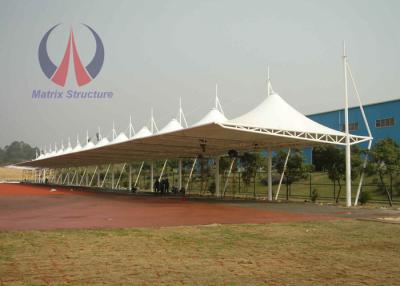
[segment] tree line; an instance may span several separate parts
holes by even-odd
[[[332,145],[321,145],[313,148],[313,160],[312,164],[307,164],[304,159],[303,153],[301,149],[292,148],[288,157],[288,150],[280,150],[275,153],[273,157],[273,167],[280,175],[285,168],[283,184],[285,184],[287,189],[286,195],[291,192],[292,184],[300,180],[305,179],[314,171],[323,172],[327,173],[329,180],[338,187],[336,195],[335,201],[338,202],[345,185],[345,149]],[[376,142],[370,150],[362,149],[356,145],[351,147],[351,175],[353,182],[359,179],[361,174],[364,172],[365,176],[371,177],[376,180],[377,191],[386,196],[390,205],[392,205],[392,200],[393,191],[400,193],[400,147],[392,138],[386,138]],[[240,171],[243,182],[247,186],[256,180],[257,172],[267,170],[267,163],[264,156],[260,152],[242,153],[233,152],[228,156],[222,157],[220,161],[220,174],[229,169],[232,158],[236,158],[237,163],[233,165],[232,172]],[[200,160],[200,176],[205,178],[211,175],[210,174],[208,159],[207,160]],[[371,199],[371,195],[368,191],[362,190],[359,201],[362,205]],[[319,195],[317,190],[312,191],[312,199],[316,200]],[[210,192],[214,191],[216,185],[212,184],[208,187]],[[267,184],[266,179],[262,179],[261,182]],[[272,183],[277,184],[276,177]],[[368,164],[364,165],[364,159]]]
[[[396,191],[400,193],[400,181],[397,179],[400,174],[400,147],[392,138],[386,138],[380,140],[374,144],[370,150],[363,150],[358,146],[352,146],[351,151],[351,174],[352,180],[357,180],[363,171],[368,177],[376,176],[378,179],[378,191],[385,194],[390,205],[392,205],[392,192],[389,191],[388,182]],[[330,145],[324,145],[313,148],[313,165],[309,166],[305,165],[300,150],[295,149],[289,156],[285,173],[285,182],[289,187],[294,182],[303,178],[307,173],[314,170],[327,172],[329,179],[339,187],[336,199],[337,203],[343,186],[345,181],[345,149]],[[279,151],[275,157],[275,166],[278,172],[282,172],[287,153],[283,151]],[[371,198],[371,194],[365,191],[361,193],[360,202],[365,203]],[[364,159],[368,163],[364,167]]]
[[[39,149],[36,147],[32,147],[28,144],[22,141],[15,141],[10,144],[11,145],[7,145],[3,148],[0,148],[0,165],[6,165],[16,163],[18,162],[30,160],[35,158],[37,153],[39,153]]]

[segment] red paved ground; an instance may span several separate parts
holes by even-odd
[[[0,184],[0,230],[62,229],[77,228],[114,228],[137,227],[151,227],[208,224],[217,223],[223,224],[238,223],[261,223],[316,220],[338,219],[337,217],[318,214],[289,213],[249,207],[234,206],[223,203],[211,203],[162,197],[144,196],[86,192],[67,188],[56,187],[56,191],[51,193],[51,187],[19,184]]]

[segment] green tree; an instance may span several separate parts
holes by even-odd
[[[391,195],[385,182],[385,178],[391,178],[397,174],[399,174],[400,168],[400,147],[394,140],[390,138],[386,138],[379,141],[372,147],[369,153],[369,157],[370,161],[367,167],[367,175],[373,175],[378,174],[379,179],[382,187],[387,196],[390,205],[392,206],[392,200]]]
[[[228,157],[220,157],[219,168],[220,175],[221,174],[223,174],[225,170],[229,169],[231,162],[232,159]]]
[[[291,190],[291,186],[293,182],[306,178],[308,173],[312,170],[311,166],[304,164],[304,158],[302,152],[298,149],[292,149],[289,157],[287,163],[286,169],[284,174],[287,190]],[[284,165],[288,153],[280,149],[274,158],[274,165],[276,169],[279,173],[283,173]],[[287,193],[287,200],[288,198],[288,191]]]
[[[171,159],[167,161],[167,166],[165,167],[172,170],[173,169],[178,169],[178,160],[171,160]],[[164,164],[164,161],[161,163]],[[162,169],[162,166],[161,167]]]
[[[5,158],[5,152],[1,147],[0,149],[0,164],[4,162]]]
[[[4,151],[3,159],[2,163],[14,163],[33,159],[37,156],[35,154],[39,152],[38,148],[34,148],[29,145],[30,144],[25,143],[22,141],[14,141],[9,145],[5,146]]]
[[[345,164],[345,149],[341,148],[331,145],[325,145],[314,148],[314,154],[317,154],[318,158],[320,158],[319,165],[318,167],[328,172],[328,177],[333,183],[337,183],[339,188],[336,199],[336,202],[338,202],[340,197],[342,186],[345,179],[345,173],[346,169]],[[362,164],[360,147],[356,146],[352,146],[351,151],[351,173],[352,181],[358,177]]]
[[[261,153],[250,153],[246,152],[241,156],[240,157],[240,164],[242,168],[242,178],[245,185],[248,186],[250,185],[252,179],[253,179],[255,183],[257,172],[260,168],[264,167],[265,161],[264,163],[264,159],[261,155]],[[254,191],[254,197],[255,195],[255,189]]]
[[[198,160],[199,164],[200,174],[200,192],[202,193],[206,191],[207,190],[208,183],[208,179],[211,173],[210,162],[211,161],[207,158],[200,157]],[[213,189],[210,185],[210,188],[208,188],[208,192],[209,191],[213,194],[215,191],[215,183]]]

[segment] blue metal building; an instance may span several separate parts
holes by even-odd
[[[364,105],[364,110],[374,139],[373,144],[381,139],[390,137],[400,144],[400,99],[396,99],[372,104]],[[344,109],[330,111],[308,115],[309,118],[324,125],[334,129],[344,131]],[[367,136],[368,134],[359,107],[349,108],[349,132],[356,135],[362,135]],[[303,151],[307,162],[312,162],[312,153],[310,148],[308,148]],[[364,143],[359,146],[366,149],[368,143]]]

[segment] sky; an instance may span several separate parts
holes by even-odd
[[[305,114],[344,108],[344,86],[342,58],[344,40],[346,44],[347,55],[364,104],[399,98],[398,87],[400,80],[400,2],[395,0],[336,0],[328,1],[311,0],[301,1],[233,0],[109,1],[44,1],[0,0],[0,146],[4,146],[17,139],[42,148],[70,140],[74,144],[78,134],[82,144],[87,130],[92,138],[100,127],[103,136],[110,136],[114,122],[117,132],[127,131],[130,115],[136,131],[150,122],[150,111],[153,107],[156,124],[161,127],[178,114],[179,102],[181,97],[184,112],[189,124],[195,123],[214,105],[215,85],[218,84],[218,95],[226,116],[232,119],[252,109],[266,97],[266,71],[269,64],[273,89],[295,108]],[[76,84],[73,65],[70,65],[66,86],[60,87],[47,78],[42,71],[38,59],[38,47],[43,36],[53,25],[60,24],[50,35],[47,45],[48,56],[58,66],[65,52],[70,29],[74,31],[78,53],[85,67],[94,55],[96,45],[91,33],[82,23],[91,26],[101,38],[105,51],[104,64],[98,76],[90,83],[80,87]],[[39,89],[45,91],[112,91],[114,96],[109,99],[33,99],[32,92]],[[350,88],[350,104],[355,106],[356,100]]]

